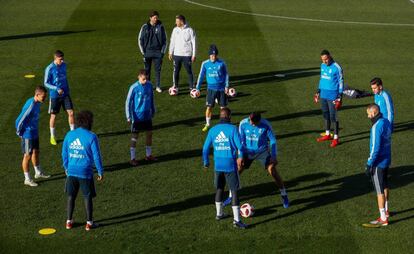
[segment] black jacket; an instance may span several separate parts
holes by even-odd
[[[167,46],[167,37],[165,29],[161,21],[157,21],[157,23],[153,26],[148,22],[143,25],[140,30],[138,37],[138,45],[141,52],[145,57],[162,56],[165,54]]]

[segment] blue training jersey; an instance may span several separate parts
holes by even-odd
[[[207,89],[219,91],[224,91],[226,87],[229,87],[229,77],[226,66],[225,62],[218,58],[214,63],[208,59],[202,63],[199,75],[197,82],[196,89],[200,90],[204,77],[206,77],[207,85]]]
[[[16,134],[21,137],[27,139],[34,139],[38,138],[38,125],[40,110],[40,102],[35,102],[34,97],[28,99],[24,105],[21,112],[15,122]]]
[[[392,99],[388,92],[387,92],[383,90],[379,94],[375,94],[374,98],[375,104],[377,104],[378,105],[383,116],[385,118],[390,122],[392,128],[394,121],[394,107]]]
[[[250,155],[255,155],[265,151],[269,151],[269,143],[270,145],[270,152],[272,157],[276,159],[277,153],[277,141],[271,126],[269,122],[265,119],[261,119],[260,123],[256,126],[251,125],[249,118],[244,118],[240,123],[239,127],[239,131],[242,143],[244,145],[246,153]]]
[[[224,172],[234,172],[237,168],[237,157],[242,158],[243,156],[242,145],[237,128],[237,127],[230,123],[225,123],[223,122],[216,125],[209,131],[203,147],[203,159],[204,165],[209,165],[209,152],[210,146],[213,146],[213,150],[215,166],[215,171]]]
[[[368,167],[369,166],[384,168],[388,168],[391,162],[391,130],[389,121],[386,119],[381,117],[374,123],[371,129],[370,136],[370,154],[367,163]]]
[[[151,83],[147,81],[144,85],[140,84],[137,80],[130,88],[126,99],[125,106],[125,111],[127,120],[131,120],[133,122],[139,122],[151,120],[154,116],[155,112],[155,109],[153,93],[153,87]]]
[[[93,177],[93,165],[95,165],[99,175],[103,175],[103,169],[101,157],[99,144],[97,136],[92,132],[83,128],[78,128],[67,133],[65,137],[64,142],[62,148],[62,154],[63,166],[66,171],[68,176],[73,176],[86,179],[89,179]]]
[[[64,97],[69,95],[69,87],[67,79],[66,68],[66,63],[63,62],[60,66],[58,66],[53,62],[47,66],[45,70],[44,84],[49,90],[49,95],[51,99],[60,97]],[[58,92],[59,88],[63,90],[63,94],[59,95]]]
[[[343,90],[344,84],[343,73],[342,69],[339,64],[334,61],[332,61],[329,66],[323,63],[321,65],[321,73],[319,85],[320,94],[320,98],[330,100],[334,100],[341,96]]]

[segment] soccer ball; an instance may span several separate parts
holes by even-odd
[[[200,92],[196,89],[192,89],[190,92],[190,97],[193,98],[198,98],[200,96]]]
[[[229,88],[228,91],[228,96],[231,97],[235,97],[237,94],[236,90],[233,88]]]
[[[169,91],[169,95],[174,96],[176,96],[178,93],[178,89],[173,86],[174,87],[170,87],[168,91]]]
[[[244,203],[240,208],[240,215],[245,218],[246,218],[250,217],[254,215],[254,211],[255,211],[253,206],[248,203]]]

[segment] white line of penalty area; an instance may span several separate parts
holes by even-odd
[[[263,17],[270,18],[290,20],[310,22],[331,23],[347,24],[360,25],[383,26],[397,26],[414,27],[414,24],[406,23],[391,23],[375,22],[353,21],[330,20],[316,19],[300,17],[295,17],[275,15],[246,12],[228,9],[210,5],[202,4],[194,1],[188,0],[184,0],[184,2],[195,5],[201,6],[207,8],[218,10],[231,13],[246,15]],[[408,0],[413,3],[414,3],[414,0]]]

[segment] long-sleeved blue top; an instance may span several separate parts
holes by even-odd
[[[196,89],[199,90],[204,79],[206,76],[207,85],[207,89],[213,90],[224,91],[226,87],[229,87],[229,77],[226,66],[225,62],[219,59],[213,62],[208,59],[202,63],[199,75],[197,82]]]
[[[319,85],[320,95],[322,99],[334,100],[340,97],[343,91],[344,83],[343,75],[343,71],[339,64],[332,60],[332,62],[328,65],[324,63],[321,64],[321,73]]]
[[[383,168],[388,168],[391,162],[391,127],[389,122],[386,118],[379,117],[373,125],[371,129],[370,136],[370,154],[366,164],[369,166]]]
[[[28,99],[24,105],[21,112],[15,122],[16,134],[21,137],[27,139],[33,139],[38,138],[38,125],[40,110],[40,102],[36,102],[33,97]]]
[[[125,106],[125,111],[127,120],[134,122],[139,122],[151,120],[155,114],[155,109],[153,93],[153,88],[152,84],[148,81],[144,84],[140,84],[137,80],[130,88],[126,99]]]
[[[83,128],[77,128],[69,132],[66,134],[62,148],[62,154],[63,166],[66,171],[68,176],[73,176],[86,179],[89,179],[93,177],[93,166],[95,165],[99,175],[103,176],[103,169],[99,143],[97,136],[92,132]]]
[[[270,124],[267,120],[262,118],[259,124],[255,126],[251,124],[249,118],[245,118],[240,122],[239,129],[241,140],[246,150],[246,154],[254,155],[268,150],[270,144],[270,151],[272,158],[276,158],[277,154],[277,141],[274,133]]]
[[[49,90],[49,95],[51,99],[68,96],[69,94],[69,87],[67,79],[66,68],[66,63],[63,62],[60,66],[57,65],[53,62],[47,66],[45,70],[44,82],[45,88],[46,86]],[[63,90],[63,94],[59,95],[58,92],[59,88]]]
[[[226,122],[223,122],[216,125],[212,128],[209,131],[203,147],[203,161],[205,166],[209,166],[209,150],[211,146],[213,146],[213,150],[215,166],[215,171],[224,172],[234,172],[237,168],[237,157],[242,158],[243,156],[243,150],[242,145],[238,131],[236,126]]]

